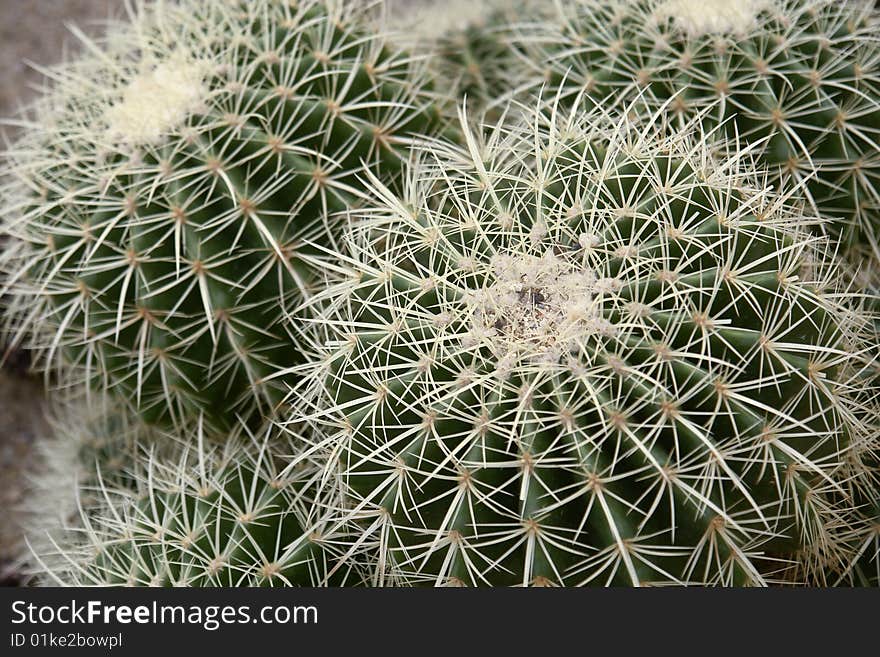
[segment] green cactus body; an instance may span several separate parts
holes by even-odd
[[[351,490],[353,509],[373,509],[382,553],[377,581],[398,584],[541,585],[622,584],[765,584],[783,576],[788,556],[807,545],[832,551],[816,491],[838,487],[834,466],[860,420],[848,395],[849,355],[838,347],[861,330],[851,311],[838,301],[831,265],[782,200],[753,189],[740,161],[714,161],[702,135],[600,120],[595,115],[579,121],[534,114],[519,130],[491,133],[483,142],[468,134],[468,151],[438,146],[425,152],[407,199],[385,193],[354,230],[353,274],[328,291],[320,317],[327,353],[297,403],[314,405],[315,437],[338,456],[333,466]]]
[[[671,112],[685,118],[712,107],[710,116],[732,137],[739,137],[739,147],[760,143],[756,151],[782,189],[803,183],[805,196],[827,221],[830,232],[847,246],[869,242],[876,248],[880,241],[880,195],[878,191],[880,124],[880,51],[878,47],[876,10],[868,2],[820,0],[636,0],[628,3],[615,0],[563,1],[559,17],[540,28],[525,25],[513,39],[514,49],[522,52],[519,61],[532,61],[541,84],[548,79],[551,89],[564,80],[569,98],[583,91],[596,100],[640,93],[668,106]]]
[[[439,55],[445,67],[455,72],[454,86],[459,97],[471,99],[481,107],[486,105],[504,91],[506,82],[502,76],[502,71],[491,66],[496,62],[503,61],[507,46],[492,35],[488,26],[496,16],[490,16],[485,23],[469,24],[459,31],[446,35],[441,41]]]
[[[45,505],[53,496],[77,500],[78,513],[60,523],[35,522],[28,533],[38,582],[69,585],[192,586],[291,586],[352,585],[362,581],[323,532],[330,522],[321,516],[322,508],[311,496],[314,478],[321,470],[301,460],[295,468],[283,469],[269,443],[288,455],[297,453],[295,445],[270,433],[257,439],[240,428],[226,435],[224,446],[206,446],[200,426],[184,435],[151,436],[150,447],[130,428],[116,437],[112,459],[83,459],[82,452],[65,466],[78,468],[86,475],[61,489],[66,472],[63,467],[49,467],[41,476],[43,484],[34,495],[33,507]],[[99,425],[92,422],[89,445],[100,439],[104,428],[125,422],[126,413],[110,412]],[[70,426],[59,428],[55,443],[73,443]],[[120,459],[127,461],[121,469],[113,464]]]
[[[54,73],[59,82],[37,111],[37,122],[12,151],[5,191],[4,230],[12,236],[5,255],[12,334],[17,341],[30,337],[48,369],[60,361],[64,380],[80,376],[129,400],[147,420],[165,427],[189,425],[202,415],[208,427],[221,431],[259,409],[265,413],[280,399],[263,378],[274,369],[298,363],[303,356],[281,327],[283,317],[313,292],[322,275],[313,244],[335,244],[338,219],[333,216],[357,203],[360,176],[367,167],[390,183],[399,175],[411,136],[434,131],[438,123],[435,99],[413,58],[389,46],[376,30],[370,9],[331,0],[233,2],[188,0],[178,4],[152,3],[129,25],[111,30],[105,45],[89,44],[94,52]]]

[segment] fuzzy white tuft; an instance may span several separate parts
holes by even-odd
[[[747,32],[754,24],[760,12],[772,6],[772,0],[665,0],[655,12],[655,17],[661,20],[672,19],[679,29],[693,36],[699,36],[709,34],[741,34]]]
[[[204,103],[208,90],[205,80],[205,66],[201,63],[188,61],[184,58],[178,57],[159,64],[149,72],[135,77],[124,91],[121,101],[111,106],[107,111],[110,135],[122,142],[133,144],[153,143],[169,131],[181,125],[191,113]]]
[[[543,257],[527,255],[498,255],[492,258],[490,284],[472,296],[472,334],[488,340],[496,352],[528,352],[528,356],[541,358],[571,350],[576,343],[587,335],[612,332],[613,328],[601,315],[602,294],[613,292],[620,284],[612,279],[601,279],[582,263],[566,260],[548,251]]]

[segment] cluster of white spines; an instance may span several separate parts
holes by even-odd
[[[549,250],[541,256],[499,254],[490,258],[488,278],[493,282],[469,295],[468,302],[472,312],[472,327],[469,339],[479,344],[488,343],[501,355],[559,359],[576,345],[577,340],[590,333],[612,334],[615,328],[601,315],[602,295],[612,294],[621,285],[615,278],[597,278],[596,274],[581,263],[568,261]]]

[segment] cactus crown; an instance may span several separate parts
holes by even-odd
[[[744,150],[730,159],[715,160],[703,134],[666,129],[657,118],[640,125],[595,114],[560,115],[534,110],[524,126],[475,136],[462,118],[468,148],[437,143],[426,149],[403,198],[386,191],[353,227],[351,273],[322,296],[316,341],[326,353],[296,400],[313,406],[315,441],[326,446],[361,515],[373,510],[382,553],[377,581],[448,584],[767,583],[803,548],[834,551],[821,490],[836,487],[839,455],[863,423],[850,393],[850,347],[863,327],[847,305],[822,242],[799,231],[805,220],[782,199],[755,185]]]
[[[654,11],[655,18],[659,20],[672,20],[681,31],[694,36],[731,33],[738,34],[746,33],[752,29],[761,11],[770,7],[773,0],[739,0],[735,3],[724,0],[664,0]]]
[[[337,244],[336,213],[354,205],[361,194],[358,178],[364,167],[374,168],[389,185],[400,173],[411,138],[439,127],[435,99],[419,62],[389,44],[378,28],[371,4],[332,0],[185,2],[143,4],[130,25],[111,27],[104,43],[90,43],[85,57],[51,72],[55,86],[35,109],[35,120],[11,152],[3,189],[3,232],[10,236],[3,258],[12,340],[33,346],[46,370],[59,365],[65,383],[82,379],[131,401],[146,419],[165,427],[186,426],[201,416],[212,430],[225,431],[238,415],[246,417],[269,413],[280,396],[264,381],[277,365],[291,365],[301,357],[281,327],[284,315],[314,291],[320,269],[312,243]]]
[[[188,117],[202,105],[210,92],[205,83],[207,64],[189,62],[183,57],[178,55],[158,64],[151,71],[143,73],[132,79],[124,90],[121,99],[106,109],[106,121],[111,138],[133,145],[155,143],[164,135],[182,125]]]

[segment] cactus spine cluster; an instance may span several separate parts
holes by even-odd
[[[325,292],[320,324],[326,351],[311,388],[316,438],[339,456],[333,465],[362,513],[372,508],[382,536],[381,577],[397,583],[489,585],[660,584],[767,584],[799,550],[835,551],[826,531],[832,510],[822,502],[824,491],[841,487],[837,465],[851,438],[864,431],[850,381],[856,358],[848,353],[862,325],[843,302],[832,263],[785,200],[753,186],[742,156],[717,162],[699,134],[576,114],[569,118],[537,113],[519,129],[506,128],[480,141],[462,124],[470,149],[434,146],[415,171],[405,199],[388,193],[354,225],[352,275]]]
[[[880,585],[880,256],[878,12],[859,0],[500,0],[445,3],[387,21],[381,0],[146,0],[76,61],[51,70],[52,87],[29,116],[1,171],[0,327],[15,346],[29,346],[62,400],[29,501],[31,568],[39,583],[150,586],[283,586]]]
[[[264,381],[278,366],[290,366],[302,356],[283,328],[284,317],[312,293],[317,276],[311,243],[337,244],[334,215],[358,201],[358,178],[366,166],[389,183],[398,176],[412,135],[428,134],[437,126],[437,106],[419,64],[377,34],[371,8],[351,2],[308,0],[301,2],[186,2],[150,4],[129,26],[112,31],[103,50],[56,71],[57,84],[34,114],[35,125],[12,150],[4,196],[4,232],[10,236],[7,291],[12,338],[31,342],[43,366],[61,372],[63,380],[84,379],[99,389],[110,388],[137,408],[145,419],[165,427],[186,426],[201,416],[210,427],[222,431],[244,418],[269,412],[279,397]]]

